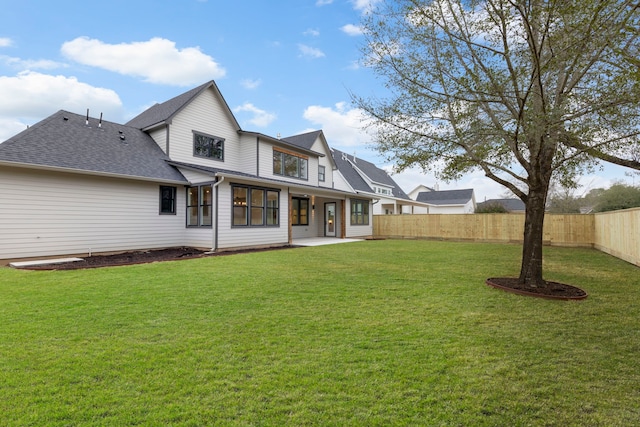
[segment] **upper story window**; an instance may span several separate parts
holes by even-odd
[[[376,188],[376,192],[380,194],[390,195],[392,194],[391,190],[387,188],[377,187]]]
[[[302,179],[308,179],[308,157],[299,154],[273,149],[273,174]]]
[[[194,132],[193,145],[193,154],[197,157],[202,157],[220,160],[224,160],[224,139]]]
[[[318,173],[318,178],[320,182],[324,182],[325,180],[325,166],[319,166]]]

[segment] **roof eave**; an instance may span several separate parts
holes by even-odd
[[[73,168],[69,168],[18,162],[0,161],[0,166],[7,166],[25,169],[31,169],[48,171],[69,173],[86,175],[134,180],[152,182],[157,182],[170,183],[182,185],[188,184],[188,181],[184,180],[178,180],[156,177],[147,177],[134,175],[122,174]]]
[[[296,151],[307,154],[312,155],[316,157],[325,157],[325,154],[321,153],[311,150],[303,148],[293,144],[287,142],[281,139],[275,138],[268,135],[257,132],[252,131],[238,130],[238,133],[243,134],[255,136],[266,140],[272,143],[285,146]]]

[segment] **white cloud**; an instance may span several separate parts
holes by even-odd
[[[262,84],[262,80],[260,79],[244,79],[239,83],[246,89],[252,90],[257,88],[258,87]]]
[[[303,35],[308,36],[316,37],[320,35],[320,30],[310,28],[303,32]]]
[[[325,53],[320,50],[303,44],[298,44],[298,48],[301,54],[301,56],[314,59],[325,57]]]
[[[0,143],[6,140],[20,132],[26,129],[27,125],[19,120],[11,118],[4,118],[0,117]]]
[[[4,134],[5,138],[0,137],[0,141],[13,135],[16,129],[40,120],[60,109],[83,114],[88,107],[92,112],[103,112],[106,120],[119,121],[122,117],[122,103],[119,97],[113,90],[95,87],[78,81],[75,77],[56,76],[30,71],[20,73],[16,77],[0,76],[0,98],[7,101],[0,104],[0,120],[2,121],[0,133]]]
[[[376,5],[382,1],[383,0],[351,0],[351,4],[352,3],[355,10],[357,10],[361,11],[365,13],[373,9]]]
[[[251,113],[252,117],[246,121],[254,126],[261,127],[266,127],[274,121],[278,117],[274,114],[258,108],[251,103],[247,102],[233,109],[234,113],[244,112]]]
[[[0,62],[4,62],[6,65],[24,70],[47,69],[51,69],[62,68],[67,67],[67,65],[59,62],[48,60],[26,60],[19,58],[0,55]]]
[[[211,56],[202,53],[199,47],[190,47],[182,49],[176,48],[175,42],[161,38],[153,38],[148,41],[116,44],[108,44],[96,39],[92,39],[85,37],[80,37],[62,44],[61,51],[65,56],[82,64],[101,68],[126,75],[141,77],[146,81],[152,83],[185,86],[223,77],[226,72]]]
[[[316,6],[321,6],[328,5],[333,3],[333,0],[317,0],[316,2]]]
[[[358,36],[363,34],[363,29],[362,27],[351,24],[346,24],[340,28],[344,33],[350,36]]]
[[[306,108],[303,114],[305,119],[323,129],[330,146],[333,146],[339,149],[343,148],[362,147],[371,142],[371,137],[365,130],[366,119],[363,111],[356,108],[348,109],[345,102],[336,103],[334,108],[313,105]]]
[[[12,46],[13,42],[10,38],[0,38],[0,47],[8,47]]]

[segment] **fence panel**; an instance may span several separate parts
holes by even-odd
[[[604,252],[636,265],[640,266],[640,208],[634,208],[625,210],[595,214],[595,230],[594,247]]]
[[[523,242],[524,214],[424,214],[420,215],[374,215],[373,228],[375,238],[399,238],[470,241],[508,243],[519,243]],[[546,214],[542,240],[546,245],[580,247],[592,247],[636,265],[640,266],[640,208],[589,215],[569,214]]]
[[[422,214],[420,215],[382,215],[374,217],[374,236],[381,238],[404,238],[494,242],[517,243],[523,242],[524,214]],[[545,219],[544,233],[543,240],[546,245],[593,247],[594,235],[594,219],[592,215],[558,215],[548,214]]]

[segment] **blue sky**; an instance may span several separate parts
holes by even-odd
[[[371,148],[369,135],[361,129],[363,114],[350,103],[350,92],[360,95],[384,95],[382,84],[360,61],[363,38],[359,30],[362,14],[379,0],[153,0],[113,0],[105,2],[58,0],[54,2],[42,0],[0,1],[0,142],[60,109],[84,114],[88,107],[95,118],[102,112],[105,120],[123,123],[155,103],[164,101],[209,80],[215,80],[243,129],[282,137],[322,128],[331,146],[370,161],[390,171],[393,166]],[[505,196],[505,189],[479,174],[470,174],[457,182],[443,183],[417,170],[410,170],[392,177],[407,192],[420,184],[443,189],[474,188],[477,201]],[[631,181],[622,168],[607,167],[605,171],[582,179],[583,190],[607,186],[615,179]]]

